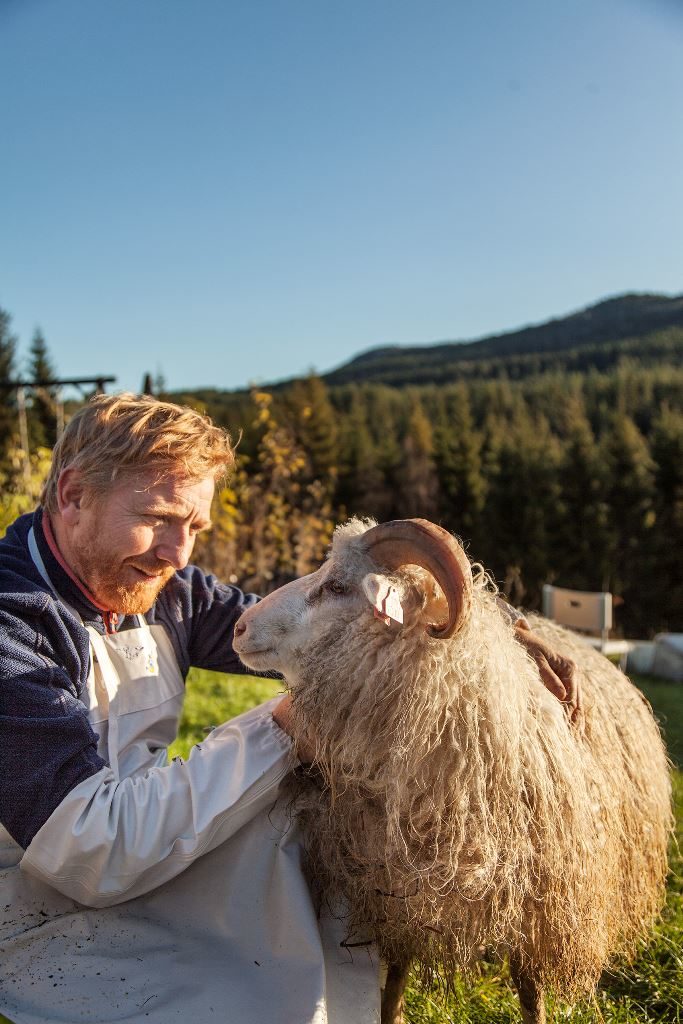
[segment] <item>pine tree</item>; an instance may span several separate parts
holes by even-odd
[[[657,631],[683,632],[683,413],[664,406],[653,424],[651,450],[655,473],[654,526],[649,536],[647,559],[649,570],[643,586],[644,612],[647,616],[646,623],[657,623]]]
[[[57,390],[44,385],[34,391],[31,401],[29,417],[29,436],[31,448],[40,447],[53,448],[57,438]],[[56,374],[48,353],[47,343],[41,330],[37,328],[34,333],[30,348],[30,357],[28,367],[29,380],[48,382],[56,379]]]
[[[655,493],[655,468],[646,441],[631,418],[623,413],[616,411],[601,443],[601,451],[608,474],[608,528],[609,577],[602,587],[623,598],[624,604],[620,612],[621,623],[626,635],[636,636],[642,633],[646,617],[643,601],[643,582],[655,571],[649,556],[656,517],[654,505]]]
[[[418,398],[413,396],[406,432],[402,442],[401,486],[396,492],[396,513],[399,518],[419,517],[433,520],[438,517],[438,479],[434,462],[434,449],[431,425]]]
[[[491,474],[485,512],[486,535],[483,542],[482,560],[504,584],[504,590],[513,602],[534,608],[539,606],[542,586],[555,572],[555,538],[558,526],[560,499],[559,445],[551,433],[546,418],[526,415],[493,434],[488,456]]]
[[[379,465],[378,454],[369,429],[366,403],[364,395],[358,387],[353,384],[351,394],[349,410],[342,419],[340,427],[339,460],[339,478],[337,490],[337,501],[341,517],[354,514],[364,517],[371,516],[379,520],[383,519],[383,496],[386,491],[384,477]]]
[[[406,395],[384,386],[368,386],[364,390],[368,428],[374,447],[379,478],[377,489],[372,494],[372,513],[379,522],[399,517],[398,499],[405,485],[403,470],[403,452],[400,439],[401,435],[400,422],[405,413],[406,405]]]
[[[481,433],[475,429],[467,386],[460,382],[448,394],[437,413],[437,419],[434,433],[434,452],[439,482],[440,514],[442,524],[472,544],[472,549],[476,551],[482,532],[482,516],[486,499],[486,484],[482,470],[482,455],[483,439]]]
[[[330,401],[326,386],[318,376],[311,374],[304,380],[296,381],[286,394],[286,403],[290,411],[292,432],[308,457],[311,478],[325,481],[332,493],[337,474],[338,452],[338,418]]]
[[[7,385],[14,379],[14,364],[17,338],[10,331],[11,316],[0,307],[0,466],[5,466],[13,435],[17,432],[15,391]]]
[[[555,545],[557,585],[573,589],[593,591],[602,590],[609,575],[609,551],[610,547],[607,494],[607,472],[582,404],[577,402],[573,407],[569,429],[560,460],[560,521]]]

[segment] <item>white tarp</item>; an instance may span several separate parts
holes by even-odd
[[[678,682],[683,682],[683,633],[664,633],[656,635],[654,642],[638,644],[628,653],[627,671],[654,675],[666,679]]]

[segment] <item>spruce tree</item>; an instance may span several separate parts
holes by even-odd
[[[476,552],[483,533],[482,516],[486,499],[486,486],[482,466],[483,435],[475,427],[470,405],[469,392],[465,384],[461,382],[450,390],[438,413],[434,434],[434,455],[439,483],[440,513],[442,524],[472,545],[472,550]]]
[[[342,515],[358,514],[383,521],[397,517],[397,495],[403,485],[401,478],[402,454],[398,422],[399,415],[405,404],[405,395],[384,386],[372,385],[360,386],[352,385],[348,412],[340,424],[339,457],[340,476],[336,499]]]
[[[609,576],[609,523],[607,497],[607,471],[582,404],[575,403],[573,408],[571,422],[560,458],[560,521],[555,548],[557,585],[573,589],[592,591],[602,590]]]
[[[399,518],[409,518],[418,517],[432,520],[438,517],[438,479],[433,457],[434,451],[432,429],[419,399],[414,396],[402,447],[401,485],[396,494],[396,513]]]
[[[14,377],[14,364],[17,338],[10,331],[11,317],[6,311],[0,308],[0,466],[5,465],[8,455],[8,450],[13,436],[17,431],[15,391],[9,386]]]
[[[379,465],[377,450],[370,432],[365,397],[358,386],[352,385],[349,411],[342,419],[340,427],[339,464],[339,478],[337,492],[337,502],[341,516],[355,514],[364,517],[384,518],[385,503],[383,497],[386,491],[384,477]]]
[[[624,604],[620,612],[621,624],[626,635],[639,636],[645,630],[648,617],[644,602],[643,584],[656,570],[651,558],[652,534],[656,519],[655,504],[655,468],[645,439],[632,419],[624,413],[616,412],[602,440],[601,451],[609,477],[608,490],[608,525],[609,577],[602,588],[623,598]]]
[[[490,488],[485,509],[486,535],[483,542],[482,560],[503,583],[505,592],[514,603],[539,608],[542,583],[550,581],[555,574],[555,541],[560,513],[560,482],[559,445],[551,433],[545,418],[525,415],[505,426],[501,424],[489,453],[491,472]]]
[[[654,525],[648,536],[648,575],[642,582],[649,623],[659,631],[683,632],[683,415],[680,411],[664,407],[654,422],[651,439],[651,452],[655,471]]]
[[[337,474],[338,448],[338,433],[337,416],[329,398],[326,386],[318,376],[311,374],[304,380],[296,381],[286,394],[285,399],[291,418],[291,428],[297,440],[308,456],[311,479],[319,479],[327,482],[332,492]]]
[[[52,448],[57,441],[57,390],[44,385],[34,391],[31,401],[29,420],[29,437],[32,450],[38,446]],[[34,333],[29,352],[28,375],[30,380],[48,382],[56,379],[56,374],[48,353],[47,343],[41,330],[37,328]]]

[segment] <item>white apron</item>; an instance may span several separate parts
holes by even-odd
[[[188,1024],[375,1024],[379,1021],[379,973],[374,947],[347,948],[344,922],[330,917],[318,920],[301,868],[301,848],[298,827],[277,800],[275,786],[265,806],[259,806],[226,841],[194,860],[179,875],[138,897],[94,910],[74,901],[19,866],[23,852],[0,825],[0,1011],[17,1024],[135,1021],[162,1024],[175,1020]],[[142,618],[135,629],[103,637],[89,627],[91,661],[88,684],[90,722],[100,737],[98,748],[118,779],[138,777],[165,764],[167,745],[175,738],[185,687],[165,628],[147,625]],[[247,736],[260,729],[258,716],[271,720],[270,710],[257,709],[237,719]],[[40,570],[44,571],[34,543],[31,551]],[[37,836],[49,830],[57,809]]]

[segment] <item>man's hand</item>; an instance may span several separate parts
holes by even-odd
[[[559,654],[539,637],[531,631],[528,623],[522,618],[515,625],[516,636],[536,663],[543,683],[565,706],[571,723],[578,726],[582,717],[582,703],[578,668],[572,660]]]
[[[292,713],[292,695],[286,694],[273,710],[273,718],[277,725],[293,739],[296,753],[303,764],[311,764],[315,758],[315,747],[312,741],[307,738],[295,737],[293,732]]]

